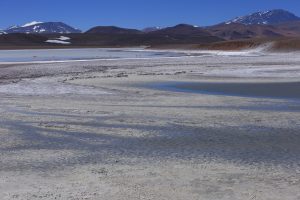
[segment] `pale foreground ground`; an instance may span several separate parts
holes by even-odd
[[[103,199],[107,200],[122,199],[130,200],[139,199],[180,199],[211,200],[228,199],[289,200],[300,199],[300,101],[294,100],[235,97],[162,91],[143,87],[146,83],[172,81],[300,81],[300,54],[284,54],[253,56],[225,56],[227,55],[195,57],[138,59],[41,64],[1,64],[0,69],[0,114],[0,199]]]

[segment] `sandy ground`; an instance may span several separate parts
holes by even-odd
[[[300,81],[300,54],[291,53],[287,54],[243,55],[228,55],[224,54],[175,58],[159,58],[37,64],[0,64],[0,114],[0,199],[75,199],[122,199],[126,200],[143,199],[196,199],[207,199],[211,200],[228,199],[291,200],[300,199],[300,101],[286,99],[252,98],[234,96],[220,96],[156,90],[146,87],[147,83],[172,81],[257,82]]]

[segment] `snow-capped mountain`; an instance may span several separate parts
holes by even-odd
[[[282,23],[287,22],[295,21],[300,20],[300,18],[292,13],[289,12],[281,9],[277,9],[275,10],[266,11],[262,12],[258,12],[248,15],[240,17],[235,18],[235,19],[225,22],[227,24],[238,23],[248,25],[260,24],[263,25],[273,25]]]
[[[74,28],[64,23],[60,22],[44,22],[32,21],[34,22],[27,23],[21,26],[13,26],[8,28],[5,32],[10,33],[30,33],[41,34],[58,33],[62,34],[75,33],[81,33],[81,30],[77,29]]]

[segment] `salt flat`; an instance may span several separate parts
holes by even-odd
[[[144,86],[149,84],[161,82],[239,82],[243,83],[272,82],[297,82],[300,78],[300,53],[257,53],[239,54],[191,52],[183,52],[188,56],[178,57],[155,57],[140,59],[131,58],[123,59],[51,63],[28,63],[24,64],[6,63],[0,65],[0,110],[1,114],[0,125],[0,196],[4,199],[228,199],[300,199],[300,174],[300,100],[296,99],[231,96],[158,90]]]

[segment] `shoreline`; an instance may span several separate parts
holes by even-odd
[[[241,51],[254,49],[263,46],[269,45],[268,52],[273,52],[277,53],[286,52],[295,52],[300,51],[300,37],[279,37],[277,38],[259,37],[257,38],[243,39],[227,40],[216,42],[205,44],[207,43],[194,43],[164,44],[142,45],[95,45],[97,46],[89,45],[48,45],[44,44],[36,45],[11,45],[1,46],[0,50],[34,50],[57,49],[95,49],[100,48],[105,49],[116,48],[114,49],[131,48],[143,48],[153,50],[173,50],[198,51],[196,50],[210,51],[214,50],[221,51]]]
[[[85,48],[55,49],[40,49],[41,51],[36,49],[26,50],[0,50],[0,52],[4,53],[0,59],[0,65],[19,64],[42,64],[53,63],[76,62],[88,62],[103,61],[126,60],[139,60],[155,59],[159,58],[164,59],[175,59],[187,57],[215,56],[250,56],[248,57],[256,56],[260,56],[269,53],[260,48],[254,48],[242,51],[232,51],[202,50],[164,49],[156,49],[134,48]],[[78,52],[83,51],[83,55],[88,50],[96,51],[98,50],[102,52],[94,52],[95,56],[94,58],[86,58],[82,55],[83,59],[77,58],[61,58],[58,56],[56,51],[63,51],[69,53],[73,51],[78,54]],[[106,57],[100,58],[96,58],[100,55],[104,53],[108,54],[108,53],[112,54],[114,53],[109,51],[118,51],[120,57],[112,58]],[[132,54],[131,57],[122,57],[121,53],[128,54]],[[18,57],[18,53],[20,54],[26,51],[26,56]],[[20,60],[27,60],[25,61],[4,61],[7,60],[13,60],[11,59]],[[46,55],[42,55],[47,51],[51,51]],[[16,53],[15,57],[10,57],[14,55]],[[52,57],[50,53],[54,54]],[[12,55],[8,54],[12,52]],[[47,56],[48,58],[44,57]],[[36,60],[41,59],[43,60]]]

